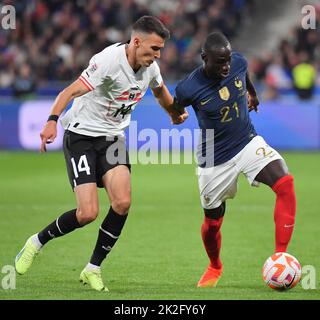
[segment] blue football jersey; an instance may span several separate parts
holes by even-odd
[[[196,69],[184,79],[178,83],[175,92],[175,98],[178,104],[185,107],[191,105],[195,112],[202,134],[202,138],[198,148],[198,164],[202,167],[208,167],[221,164],[231,159],[249,143],[256,134],[250,118],[247,103],[246,75],[247,71],[247,61],[242,55],[236,52],[232,52],[231,61],[231,66],[229,76],[221,80],[217,80],[207,77],[202,65]],[[212,138],[207,136],[209,131]]]

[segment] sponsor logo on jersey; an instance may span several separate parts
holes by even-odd
[[[202,106],[208,103],[212,98],[209,98],[209,99],[201,101],[200,103],[201,105]]]
[[[121,94],[121,95],[115,98],[116,100],[121,101],[133,101],[138,102],[140,101],[142,97],[142,93],[140,92],[132,92],[126,91],[122,93]]]
[[[116,110],[116,111],[113,116],[116,117],[119,115],[123,117],[122,118],[123,120],[126,115],[131,113],[133,106],[137,103],[133,103],[131,104],[126,106],[125,104],[122,104],[122,107]]]

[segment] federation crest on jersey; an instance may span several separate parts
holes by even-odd
[[[241,80],[237,77],[236,79],[235,77],[235,85],[240,91],[243,87],[243,84]]]
[[[230,97],[230,93],[227,87],[226,86],[224,87],[223,88],[219,90],[219,94],[221,99],[227,101]]]

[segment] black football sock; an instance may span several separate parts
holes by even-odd
[[[109,211],[106,217],[102,223],[99,232],[98,237],[94,251],[90,261],[91,264],[98,266],[100,266],[102,262],[110,251],[118,239],[127,218],[127,215],[120,215],[114,211],[112,207],[110,207]]]
[[[78,221],[76,215],[76,209],[73,209],[63,214],[53,222],[50,224],[48,226],[38,233],[38,237],[41,244],[43,245],[47,243],[49,241],[54,238],[59,237],[71,232],[76,229],[81,227],[81,226]]]

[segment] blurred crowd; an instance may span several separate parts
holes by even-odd
[[[42,84],[48,81],[65,81],[69,82],[77,77],[87,65],[92,55],[100,51],[110,44],[117,42],[126,42],[130,36],[130,28],[133,22],[143,15],[156,15],[162,20],[171,32],[171,38],[166,45],[161,58],[161,69],[166,80],[176,80],[194,68],[199,62],[199,51],[206,34],[217,27],[228,36],[232,37],[243,20],[251,14],[253,0],[186,0],[182,1],[168,0],[157,1],[153,0],[76,0],[72,1],[64,0],[6,0],[1,5],[10,4],[15,6],[17,19],[15,30],[0,30],[0,87],[8,87],[12,85],[17,95],[20,87],[25,91],[34,90],[36,84]]]
[[[129,38],[132,23],[143,15],[154,15],[160,18],[171,32],[171,37],[163,51],[160,62],[163,76],[167,80],[178,80],[201,63],[199,52],[206,35],[212,31],[218,29],[231,39],[236,36],[239,29],[253,14],[256,0],[113,0],[18,0],[6,0],[0,5],[14,5],[16,12],[16,30],[0,30],[0,88],[11,87],[16,96],[33,92],[37,86],[49,83],[74,80],[86,67],[91,56],[115,42],[126,42]],[[320,56],[320,43],[319,30],[304,30],[298,28],[292,30],[290,36],[281,42],[278,53],[253,58],[250,62],[250,69],[255,81],[266,83],[269,89],[265,96],[273,98],[279,88],[289,88],[292,84],[295,67],[304,63],[312,66],[309,70],[310,78]],[[305,67],[303,73],[307,72]]]
[[[249,67],[251,75],[253,75],[255,82],[263,83],[266,89],[264,95],[264,99],[272,99],[277,97],[281,91],[294,88],[301,99],[308,99],[312,97],[316,85],[320,86],[320,2],[316,7],[316,29],[303,29],[300,24],[292,28],[288,33],[286,38],[281,40],[276,51],[272,52],[267,52],[261,57],[254,57],[250,60]]]

